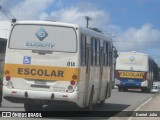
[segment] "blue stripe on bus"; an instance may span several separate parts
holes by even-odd
[[[120,78],[120,86],[129,87],[141,87],[141,83],[142,79],[135,79],[131,78],[133,79],[129,78]]]

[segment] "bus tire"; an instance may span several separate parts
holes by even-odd
[[[148,91],[149,94],[151,91],[151,86],[149,86]]]
[[[31,103],[24,103],[24,107],[25,111],[42,111],[42,105],[41,104]]]
[[[124,88],[124,91],[127,92],[128,90],[128,88]]]
[[[149,89],[147,88],[141,88],[142,92],[147,93],[149,92]]]
[[[92,108],[93,104],[92,106],[94,92],[94,88],[93,86],[90,94],[89,103],[87,109],[87,111],[92,111]]]
[[[124,90],[120,87],[118,87],[118,91],[122,91]]]

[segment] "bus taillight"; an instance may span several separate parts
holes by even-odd
[[[147,72],[145,72],[143,77],[143,81],[145,81],[147,78]]]
[[[6,76],[6,80],[9,81],[10,80],[10,76]]]
[[[10,74],[9,70],[5,70],[5,72],[4,72],[6,77],[5,77],[8,82],[11,78],[10,79]]]
[[[75,83],[75,80],[74,80],[70,81],[71,86],[72,85],[75,85],[76,81]]]
[[[76,80],[78,78],[77,75],[73,75],[72,78],[74,80]]]
[[[65,91],[68,92],[73,92],[74,90],[75,84],[76,86],[76,81],[78,77],[77,75],[73,75],[72,78],[71,82],[70,80],[70,85],[69,85],[67,90]]]
[[[120,78],[119,70],[118,72],[116,69],[116,77],[118,81]]]
[[[76,75],[74,75],[73,74],[72,79],[70,82],[71,85],[75,85],[76,83],[76,79],[79,77]]]

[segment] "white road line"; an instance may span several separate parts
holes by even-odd
[[[139,111],[141,107],[142,107],[149,102],[152,98],[153,97],[150,98],[138,107],[133,111]],[[128,120],[132,120],[132,116],[128,118]]]

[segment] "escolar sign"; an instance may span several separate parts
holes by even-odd
[[[50,71],[41,69],[34,69],[22,68],[18,68],[18,74],[21,75],[30,75],[37,76],[35,75],[40,76],[49,76],[53,77],[51,76],[58,77],[64,77],[64,74],[63,76],[64,72],[65,71],[59,70],[57,71],[53,69],[53,70]]]
[[[144,74],[144,72],[131,72],[119,71],[120,77],[123,78],[143,78]]]
[[[59,80],[68,81],[72,80],[72,76],[75,75],[79,76],[78,75],[79,73],[79,69],[77,68],[58,67],[48,66],[29,65],[21,64],[5,64],[5,70],[8,70],[9,71],[9,75],[12,77],[21,78],[34,79],[51,80]]]

